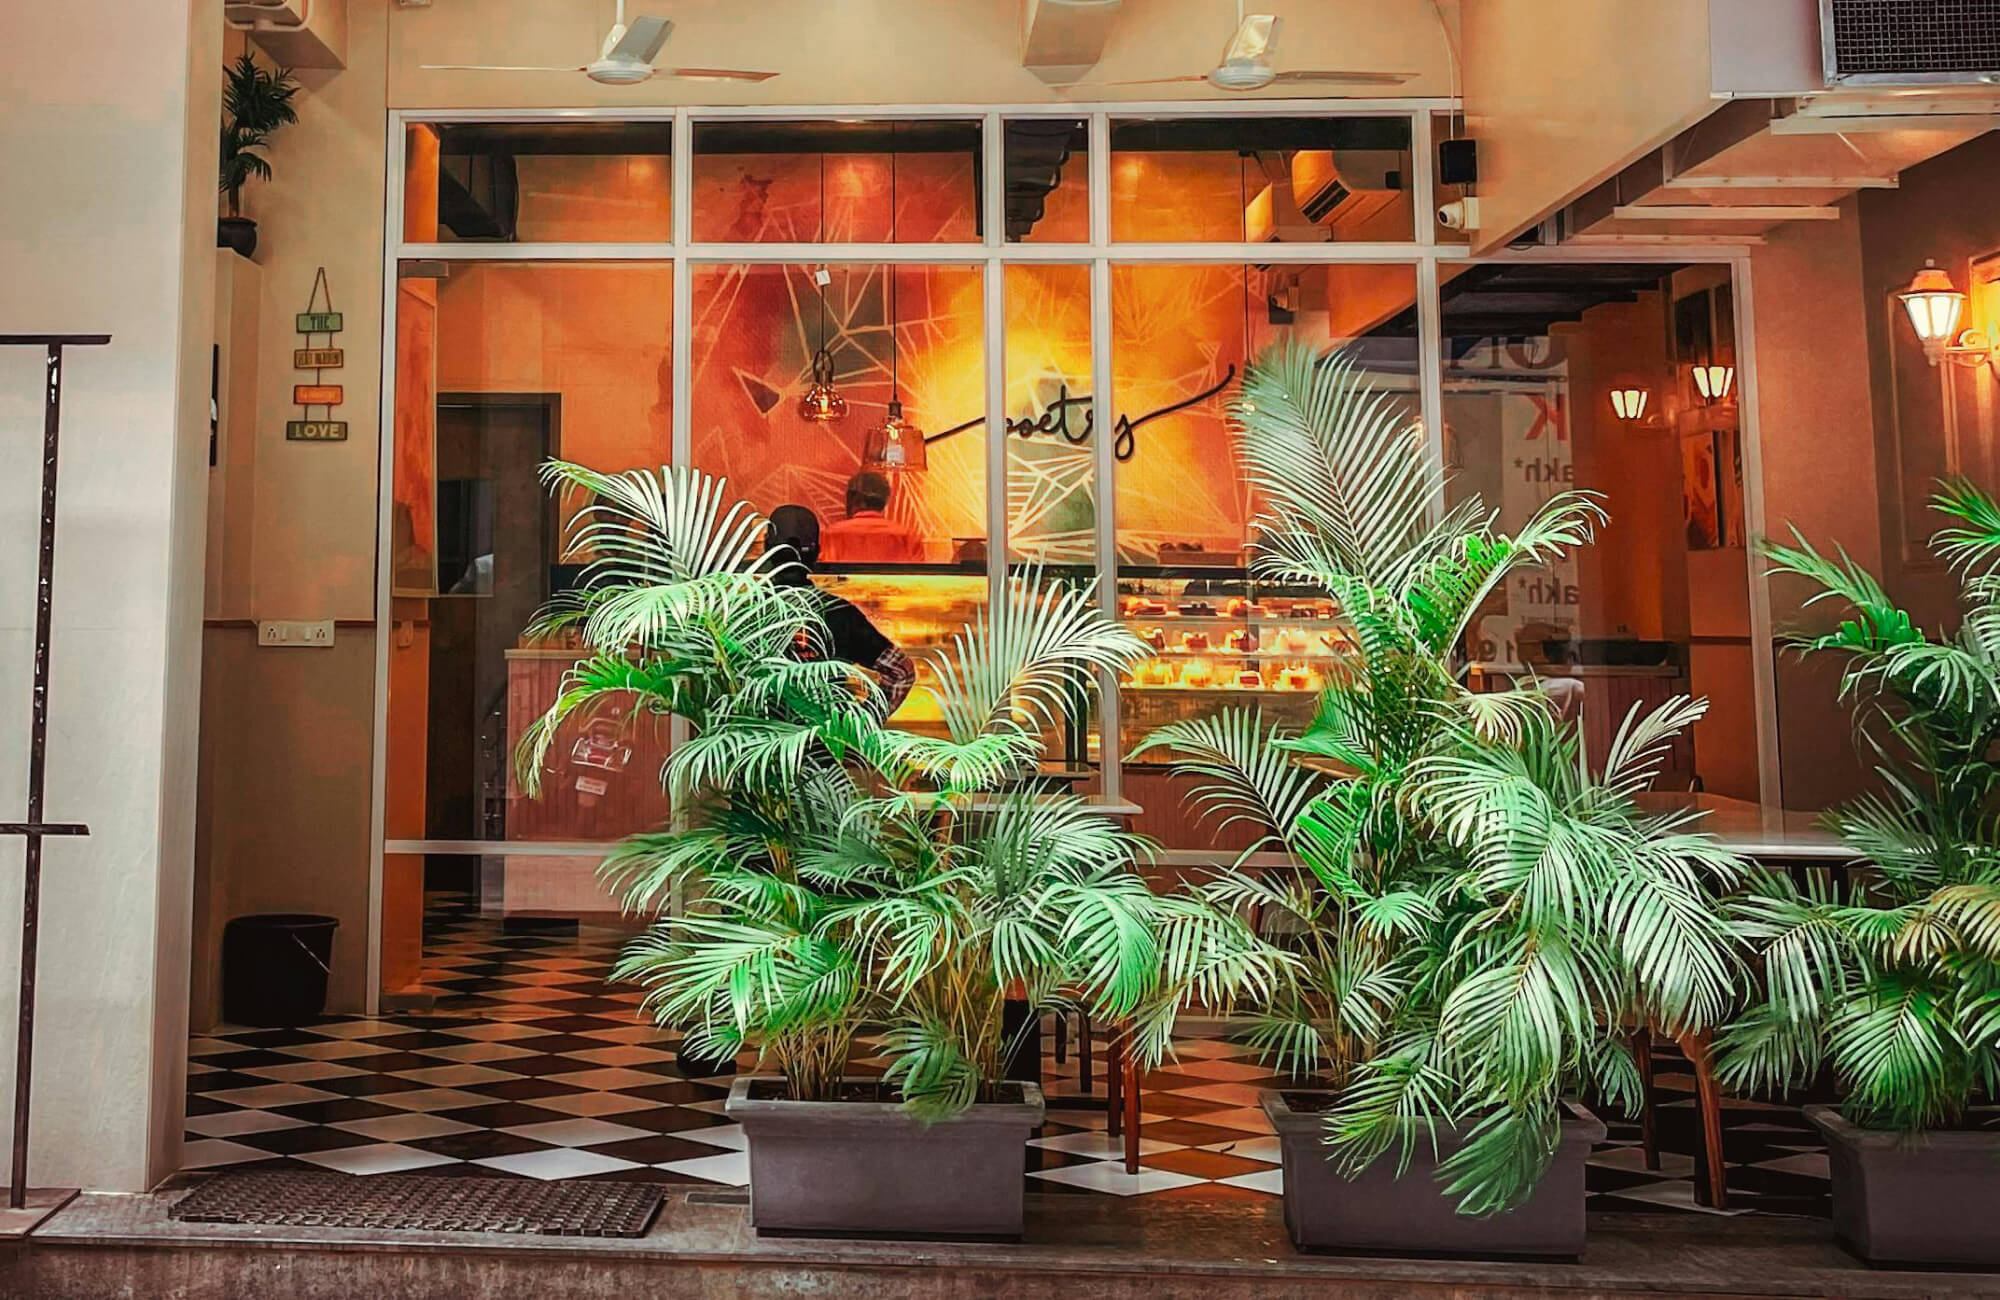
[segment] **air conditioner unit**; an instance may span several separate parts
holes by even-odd
[[[1290,188],[1300,213],[1309,221],[1322,226],[1346,226],[1359,223],[1396,201],[1402,189],[1401,171],[1403,155],[1395,150],[1301,150],[1293,154],[1290,165]]]
[[[1820,0],[1822,50],[1827,85],[1979,85],[2000,82],[2000,0]]]
[[[345,67],[346,21],[346,0],[224,0],[225,19],[233,26],[248,33],[249,39],[275,62],[284,67],[341,69]]]

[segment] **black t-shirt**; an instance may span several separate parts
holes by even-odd
[[[843,598],[820,590],[821,614],[831,638],[831,651],[834,658],[866,668],[873,669],[881,657],[894,644],[880,632],[857,606]]]

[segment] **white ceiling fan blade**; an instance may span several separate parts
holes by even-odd
[[[1270,58],[1282,26],[1282,20],[1277,16],[1269,14],[1251,14],[1242,20],[1222,56],[1222,62],[1250,63],[1265,62]]]
[[[672,22],[660,17],[640,16],[633,19],[606,51],[603,58],[650,64],[664,46],[672,30]]]
[[[1295,70],[1276,73],[1274,82],[1283,83],[1321,82],[1326,83],[1368,85],[1394,85],[1409,81],[1414,74],[1406,73],[1372,72],[1337,70]]]
[[[1190,75],[1120,81],[1065,83],[1054,88],[1060,89],[1154,85],[1198,82],[1206,80],[1206,74],[1190,74]]]
[[[420,65],[422,70],[446,70],[512,72],[581,72],[586,70],[583,66],[577,65],[564,67],[508,65]]]
[[[758,82],[766,81],[780,75],[774,72],[712,68],[689,68],[661,69],[662,74],[678,79],[700,81],[725,81]]]

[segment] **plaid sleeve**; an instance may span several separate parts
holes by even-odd
[[[878,675],[889,713],[894,713],[908,695],[915,681],[916,669],[914,662],[896,646],[890,645],[880,653],[869,667]]]

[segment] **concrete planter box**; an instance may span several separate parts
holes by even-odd
[[[752,1223],[759,1233],[920,1238],[941,1237],[1019,1238],[1024,1229],[1024,1145],[1044,1120],[1044,1099],[1037,1085],[1019,1082],[1021,1102],[977,1105],[959,1118],[925,1127],[893,1102],[801,1102],[752,1096],[783,1081],[765,1076],[734,1081],[724,1112],[742,1125],[749,1144]]]
[[[1578,1257],[1585,1247],[1585,1162],[1593,1144],[1605,1137],[1605,1126],[1584,1108],[1568,1102],[1559,1148],[1550,1168],[1524,1205],[1499,1216],[1471,1217],[1456,1212],[1456,1198],[1446,1195],[1434,1177],[1436,1162],[1427,1143],[1414,1152],[1405,1174],[1397,1178],[1393,1155],[1382,1158],[1353,1181],[1343,1177],[1328,1158],[1323,1139],[1323,1114],[1310,1110],[1295,1110],[1287,1099],[1299,1092],[1265,1091],[1260,1100],[1281,1141],[1285,1221],[1293,1243],[1302,1250],[1431,1255]],[[1449,1139],[1440,1135],[1440,1154],[1450,1155]]]
[[[2000,1132],[1940,1131],[1909,1138],[1891,1131],[1864,1129],[1850,1123],[1833,1106],[1806,1106],[1803,1112],[1827,1139],[1836,1235],[1865,1261],[2000,1268],[2000,1231],[1995,1224],[1995,1207],[2000,1205]]]

